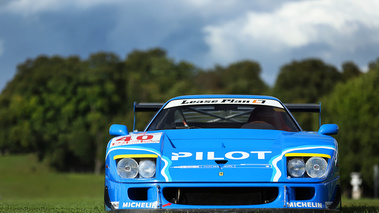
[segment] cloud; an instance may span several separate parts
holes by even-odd
[[[331,58],[334,53],[338,53],[347,52],[351,54],[368,45],[379,44],[379,14],[376,9],[379,8],[379,2],[374,0],[365,0],[361,1],[349,0],[312,0],[310,1],[287,2],[272,12],[263,12],[249,11],[237,18],[220,24],[205,26],[203,30],[205,34],[205,41],[210,48],[209,57],[212,61],[219,60],[223,60],[228,63],[239,58],[255,56],[259,59],[259,54],[271,54],[281,56],[290,54],[294,51],[314,45],[322,45],[324,46],[317,55],[326,58]],[[362,32],[367,32],[363,36]]]
[[[99,51],[106,51],[115,53],[122,57],[136,49],[144,50],[150,48],[159,47],[167,50],[168,56],[176,60],[185,60],[205,69],[212,68],[215,64],[226,65],[241,60],[248,59],[257,61],[262,67],[262,78],[271,85],[280,67],[294,59],[301,59],[309,57],[318,57],[334,65],[349,60],[356,62],[359,67],[364,67],[379,54],[378,42],[379,25],[379,13],[375,13],[379,3],[375,0],[310,0],[306,1],[300,0],[256,0],[252,1],[234,0],[223,1],[215,0],[81,0],[0,0],[0,68],[1,72],[0,83],[0,91],[5,81],[10,80],[18,64],[28,58],[32,58],[42,54],[47,55],[78,55],[83,58]]]
[[[37,14],[43,12],[59,11],[64,10],[71,9],[69,10],[75,9],[79,9],[84,10],[94,6],[97,6],[103,4],[112,4],[122,1],[120,0],[63,0],[65,1],[59,0],[14,0],[9,2],[3,7],[2,11],[12,12],[17,14],[21,14],[27,16]]]

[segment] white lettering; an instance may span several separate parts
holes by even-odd
[[[196,160],[203,160],[203,152],[196,152]]]
[[[207,152],[206,156],[208,161],[209,160],[222,160],[226,159],[237,160],[241,160],[246,159],[254,155],[250,155],[248,152],[240,151],[232,151],[224,154],[224,156],[220,156],[216,154],[214,153],[216,152]],[[175,161],[180,159],[178,158],[187,158],[192,156],[194,155],[190,152],[177,152],[179,153],[172,152],[171,160]],[[266,154],[269,154],[273,152],[271,151],[251,151],[249,152],[256,155],[259,160],[263,159],[263,161],[266,157]],[[204,160],[204,153],[202,152],[195,152],[195,160]]]
[[[157,208],[157,202],[152,202],[154,203],[148,202],[123,202],[123,208]]]
[[[214,152],[208,152],[208,160],[224,160],[224,158],[223,157],[219,157],[219,158],[214,157]]]
[[[322,203],[316,202],[290,202],[289,205],[289,207],[294,208],[323,208]]]
[[[270,151],[251,151],[251,153],[257,153],[258,155],[258,159],[265,159],[265,154],[268,153],[273,153]]]
[[[188,152],[184,152],[174,153],[173,151],[171,160],[178,160],[180,156],[181,157],[188,157],[192,156],[192,153]]]
[[[240,151],[235,151],[233,152],[229,152],[225,154],[225,157],[229,159],[236,160],[240,160],[248,158],[250,155],[248,153]],[[241,154],[241,156],[239,157],[234,157],[233,155],[235,154]]]

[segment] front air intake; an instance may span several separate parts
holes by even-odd
[[[184,205],[252,205],[263,204],[273,202],[277,198],[279,191],[277,187],[199,187],[195,188],[185,187],[182,188],[178,187],[169,187],[163,189],[164,198],[168,201],[172,203]]]
[[[130,200],[137,201],[146,201],[148,198],[148,188],[129,188],[128,191],[128,195]]]

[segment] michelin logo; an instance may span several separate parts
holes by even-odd
[[[322,203],[316,202],[290,202],[289,205],[289,207],[294,208],[323,208],[323,207]]]
[[[158,207],[158,203],[157,201],[155,202],[123,202],[123,208],[156,208]]]

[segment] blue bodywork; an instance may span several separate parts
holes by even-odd
[[[165,129],[149,131],[150,122],[145,131],[129,133],[126,127],[122,125],[111,125],[110,134],[116,136],[108,143],[105,161],[105,210],[120,209],[219,209],[280,208],[305,209],[334,209],[339,207],[340,199],[340,194],[338,162],[338,146],[336,140],[329,135],[338,134],[338,126],[334,124],[326,124],[320,127],[319,132],[305,132],[298,127],[300,131],[289,131],[266,129],[243,129],[233,128]],[[156,164],[156,172],[153,178],[122,178],[117,171],[117,161],[123,158],[152,159]],[[301,177],[291,177],[287,171],[287,164],[289,159],[296,158],[307,160],[314,156],[324,158],[327,162],[327,167],[325,175],[319,178],[312,178],[305,175]],[[177,100],[205,99],[233,99],[272,100],[281,103],[277,98],[263,96],[214,95],[186,96],[174,98],[167,102],[157,114],[166,107],[169,102]],[[283,111],[290,112],[283,106]]]

